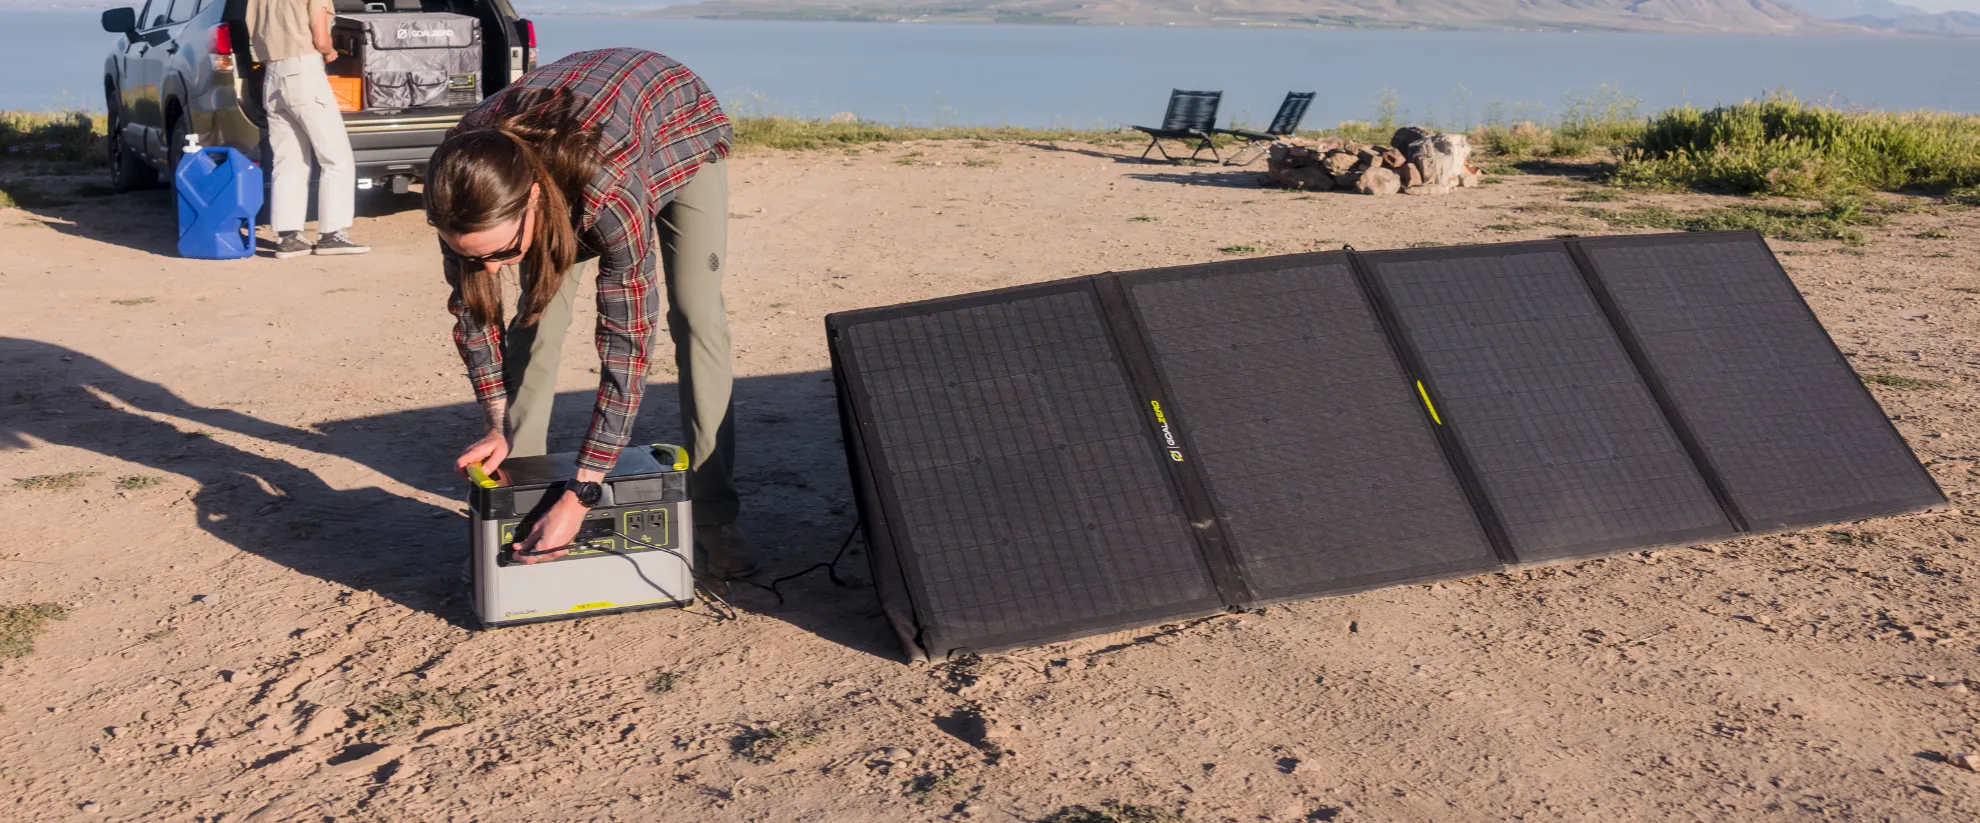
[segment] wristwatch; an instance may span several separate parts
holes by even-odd
[[[603,488],[601,484],[596,482],[585,482],[574,479],[566,483],[565,488],[576,495],[578,502],[588,509],[597,506],[601,500]]]

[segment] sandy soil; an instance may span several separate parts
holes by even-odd
[[[1075,805],[1143,804],[1195,821],[1980,819],[1980,775],[1953,767],[1945,755],[1979,749],[1980,501],[1980,210],[1933,210],[1900,216],[1861,253],[1834,242],[1774,244],[1858,370],[1945,382],[1943,387],[1874,389],[1955,504],[1949,512],[1309,602],[938,666],[900,664],[857,554],[844,564],[845,590],[816,575],[787,585],[789,605],[738,589],[738,621],[670,610],[490,632],[472,629],[458,572],[465,552],[462,486],[446,469],[476,420],[451,346],[433,244],[413,198],[367,197],[357,235],[378,247],[370,256],[206,263],[173,257],[167,196],[153,192],[0,215],[0,480],[90,471],[73,490],[0,489],[0,603],[59,602],[71,608],[27,657],[0,662],[0,819],[28,821],[1044,820]],[[1510,210],[1573,193],[1536,174],[1444,198],[1303,195],[1255,189],[1249,175],[1118,162],[1113,148],[954,143],[801,154],[753,152],[735,162],[732,280],[746,523],[780,573],[827,558],[853,522],[822,333],[824,313],[1086,273],[1213,260],[1239,244],[1273,253],[1548,237],[1563,227],[1483,228],[1559,218]],[[575,444],[596,362],[588,340],[574,335],[564,356],[561,436]],[[670,377],[656,374],[640,437],[677,438]],[[1704,207],[1712,197],[1667,195],[1630,200]],[[118,489],[123,477],[160,477],[148,488]]]

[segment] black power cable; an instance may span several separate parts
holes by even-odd
[[[681,561],[688,570],[691,577],[697,584],[697,588],[716,603],[720,603],[726,613],[717,615],[724,620],[737,620],[737,613],[732,605],[715,593],[713,586],[701,576],[689,559],[673,549],[653,544],[642,539],[615,530],[614,535],[633,543],[666,553]],[[637,571],[637,562],[622,552],[606,549],[607,552],[623,557],[634,563]],[[654,588],[660,589],[640,571],[641,578]]]
[[[778,587],[785,582],[802,577],[822,569],[834,585],[844,588],[852,586],[838,576],[836,569],[863,526],[863,517],[855,520],[846,537],[830,561],[817,563],[802,570],[776,578],[767,585],[744,579],[733,580],[769,591],[777,600],[780,608],[787,602]],[[629,543],[664,552],[680,560],[687,568],[698,589],[726,610],[726,615],[716,615],[720,620],[736,620],[736,609],[715,592],[713,585],[700,574],[690,560],[676,551],[615,530],[613,534]],[[647,585],[671,597],[670,593],[646,576],[635,561],[624,552],[609,548],[594,550],[626,559],[634,565],[634,570]],[[551,551],[515,552],[520,556],[536,556],[555,553],[556,549]]]
[[[854,538],[859,534],[863,524],[863,518],[857,518],[837,551],[829,562],[816,563],[802,570],[773,579],[767,586],[749,581],[741,581],[768,591],[776,598],[779,607],[785,605],[785,599],[778,588],[782,583],[805,576],[821,569],[825,570],[832,583],[842,588],[851,586],[836,574],[836,567],[850,547]]]

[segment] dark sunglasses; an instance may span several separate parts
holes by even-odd
[[[443,239],[442,246],[443,257],[454,262],[465,265],[485,265],[489,263],[506,263],[521,256],[527,220],[518,220],[518,231],[513,241],[504,249],[488,254],[473,256],[462,255]]]

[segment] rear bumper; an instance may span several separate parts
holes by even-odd
[[[346,131],[351,143],[358,179],[380,180],[401,174],[423,179],[431,155],[458,119],[459,113],[441,116],[346,121]],[[262,133],[235,105],[218,107],[205,116],[205,123],[195,122],[204,145],[234,147],[251,157],[263,157]]]
[[[423,178],[430,156],[461,116],[458,112],[449,114],[390,118],[386,119],[346,118],[346,129],[351,142],[359,179],[378,179],[401,175]]]
[[[429,159],[446,134],[444,129],[349,135],[359,179],[373,179],[404,174],[423,177]]]

